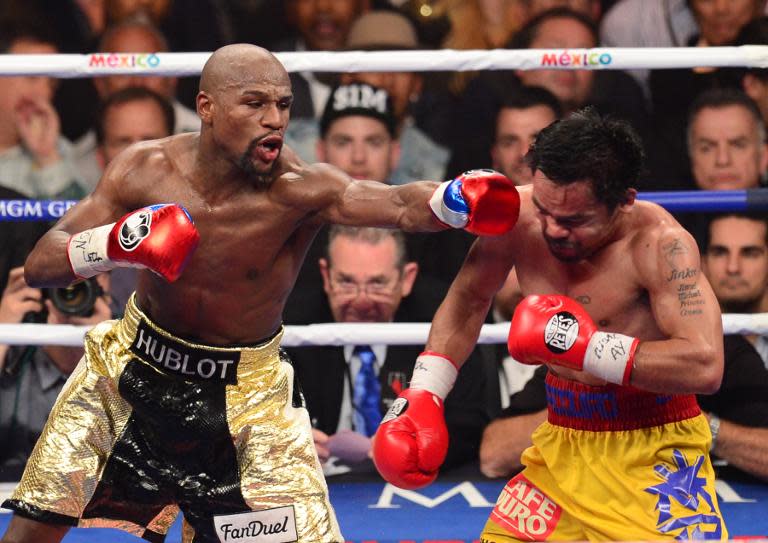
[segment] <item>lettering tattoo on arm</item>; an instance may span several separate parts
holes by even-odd
[[[680,262],[680,257],[684,257],[690,252],[690,248],[680,238],[676,238],[669,243],[662,245],[663,256],[669,267],[665,278],[668,283],[678,282],[676,288],[679,304],[679,314],[684,317],[702,315],[705,301],[697,282],[699,272],[698,268],[691,267]]]
[[[678,285],[677,291],[680,304],[680,316],[689,316],[702,314],[703,311],[701,307],[705,304],[701,291],[696,283],[685,283]]]

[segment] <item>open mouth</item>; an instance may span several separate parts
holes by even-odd
[[[272,135],[263,138],[259,140],[255,148],[255,153],[258,159],[267,163],[272,162],[277,159],[283,144],[283,140],[282,136]]]

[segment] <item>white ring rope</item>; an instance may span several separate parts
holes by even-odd
[[[675,48],[625,48],[493,50],[452,50],[307,52],[275,52],[289,72],[447,71],[559,69],[612,69],[616,70],[639,69],[706,67],[743,67],[768,68],[768,45],[744,45],[739,47]],[[0,75],[45,75],[61,78],[72,78],[126,74],[139,75],[183,76],[198,75],[211,53],[115,53],[105,52],[86,54],[31,55],[0,55]]]
[[[745,45],[740,47],[674,48],[618,48],[523,50],[500,49],[490,50],[455,50],[312,52],[275,52],[288,71],[341,72],[382,71],[454,71],[530,69],[637,69],[705,67],[768,67],[768,46]],[[24,55],[0,55],[0,76],[27,75],[45,75],[62,78],[71,78],[125,74],[175,76],[198,75],[211,53],[94,53],[90,54]],[[282,345],[289,346],[362,344],[424,345],[429,331],[430,323],[324,323],[305,326],[286,326]],[[0,344],[19,345],[54,345],[81,346],[88,326],[32,324],[0,324]],[[724,333],[755,334],[768,335],[768,314],[723,314]],[[509,322],[484,325],[478,343],[505,343],[509,330]]]
[[[390,345],[425,345],[431,323],[321,323],[303,326],[291,325],[285,326],[285,333],[281,345],[289,347],[323,345],[385,344]],[[0,344],[19,345],[53,345],[82,346],[84,333],[92,327],[87,326],[33,324],[0,324]],[[723,326],[725,334],[751,334],[768,335],[768,313],[758,314],[723,314]],[[487,344],[506,343],[509,330],[510,322],[483,325],[478,343]]]

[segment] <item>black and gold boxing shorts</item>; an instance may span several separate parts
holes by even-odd
[[[22,516],[44,522],[83,527],[114,527],[151,541],[162,541],[180,509],[186,520],[185,539],[197,542],[226,541],[269,543],[298,542],[343,542],[313,443],[310,419],[294,387],[293,368],[278,348],[283,331],[257,345],[226,348],[196,344],[178,338],[154,325],[130,299],[123,319],[101,323],[85,336],[85,355],[63,389],[29,461],[19,486],[3,506]]]

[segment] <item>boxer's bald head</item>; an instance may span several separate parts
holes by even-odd
[[[286,70],[277,58],[267,50],[251,44],[231,44],[216,50],[209,58],[202,69],[200,84],[200,91],[214,95],[231,87],[241,88],[246,85],[255,83],[285,85],[290,85],[290,81]]]
[[[269,186],[282,148],[284,133],[288,123],[292,96],[290,79],[286,70],[275,56],[265,49],[249,44],[236,44],[223,47],[213,53],[203,68],[197,102],[197,110],[201,120],[201,141],[205,149],[213,150],[260,186]]]

